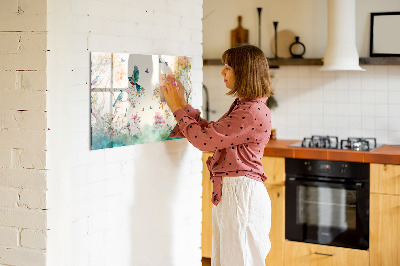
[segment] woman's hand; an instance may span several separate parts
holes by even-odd
[[[184,97],[184,92],[185,88],[184,87],[179,80],[177,80],[173,75],[169,75],[165,78],[167,79],[163,86],[161,88],[165,98],[165,100],[172,112],[174,112],[179,109],[183,109],[185,108],[187,104]]]

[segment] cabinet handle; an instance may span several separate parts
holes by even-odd
[[[324,253],[314,252],[314,254],[318,255],[331,256],[332,256],[332,257],[336,255],[334,254],[330,254]]]

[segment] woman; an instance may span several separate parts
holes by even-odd
[[[170,136],[185,136],[191,144],[202,151],[214,151],[213,157],[208,158],[207,164],[213,184],[213,190],[212,201],[214,205],[212,217],[213,223],[213,238],[212,265],[233,266],[238,265],[265,265],[265,259],[270,249],[269,235],[271,219],[271,203],[266,189],[263,183],[266,179],[261,162],[264,149],[268,142],[270,136],[271,124],[270,111],[266,105],[266,100],[272,93],[268,64],[265,56],[259,48],[251,45],[244,45],[226,50],[222,56],[222,61],[225,65],[221,72],[225,85],[229,90],[227,95],[232,95],[237,97],[227,112],[217,122],[208,122],[200,117],[200,111],[195,109],[186,103],[183,93],[184,89],[179,81],[170,76],[169,81],[162,90],[168,105],[174,114],[178,124],[172,132]]]

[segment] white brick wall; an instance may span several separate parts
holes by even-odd
[[[46,206],[46,120],[46,51],[47,47],[46,20],[46,1],[24,1],[5,0],[0,3],[0,130],[0,265],[45,265],[45,249],[47,217]]]
[[[90,151],[90,121],[89,52],[96,51],[153,54],[187,55],[193,57],[193,68],[194,106],[201,106],[202,62],[202,0],[152,0],[148,1],[130,0],[77,0],[57,1],[48,1],[48,54],[47,79],[48,95],[47,102],[48,118],[47,151],[48,185],[47,202],[48,214],[47,264],[60,266],[81,265],[158,265],[201,265],[201,182],[202,178],[201,153],[189,145],[185,139],[95,151]],[[38,207],[39,202],[30,202]]]

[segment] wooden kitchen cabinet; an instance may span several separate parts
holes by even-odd
[[[377,194],[373,193],[370,197],[370,256],[371,266],[395,266],[400,265],[400,195],[393,195]]]
[[[203,166],[203,179],[202,184],[203,188],[202,197],[202,230],[201,241],[202,257],[211,258],[212,252],[212,207],[213,205],[211,201],[212,191],[212,183],[210,180],[210,175],[206,163],[208,157],[214,154],[210,152],[204,152],[202,156]]]
[[[368,251],[345,248],[321,245],[290,241],[286,240],[284,244],[284,251],[285,255],[284,264],[286,266],[353,266],[365,266],[369,265],[369,255]]]
[[[383,266],[400,265],[400,183],[400,165],[380,164],[370,164],[371,170],[370,175],[371,183],[370,206],[370,266]]]
[[[400,165],[382,164],[378,164],[370,163],[370,189],[371,193],[380,193],[385,194],[400,195]]]

